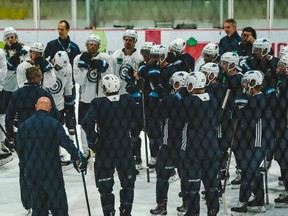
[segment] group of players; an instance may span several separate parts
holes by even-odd
[[[205,63],[196,71],[194,57],[184,52],[186,41],[178,37],[167,46],[146,41],[139,50],[135,48],[138,39],[137,32],[133,30],[126,30],[123,35],[124,48],[115,51],[111,56],[98,51],[102,41],[98,35],[92,33],[86,40],[86,50],[81,53],[77,45],[68,39],[69,23],[62,19],[58,25],[59,38],[48,43],[45,49],[43,44],[35,42],[28,51],[19,41],[17,31],[11,27],[4,28],[5,49],[0,50],[0,94],[1,99],[0,116],[2,128],[0,158],[1,165],[11,161],[12,155],[14,132],[17,122],[15,116],[10,114],[8,107],[10,98],[13,92],[24,85],[26,81],[25,71],[32,66],[38,66],[44,75],[40,85],[51,94],[61,115],[60,121],[66,125],[71,136],[75,133],[75,83],[79,84],[78,122],[81,126],[81,140],[84,156],[90,159],[90,148],[96,153],[94,166],[96,185],[101,195],[101,201],[104,215],[115,215],[113,187],[114,167],[118,172],[122,189],[120,193],[120,215],[131,215],[136,176],[143,167],[142,162],[140,134],[143,130],[149,139],[150,158],[148,168],[156,170],[156,208],[149,211],[153,215],[167,215],[169,178],[174,175],[176,167],[181,181],[180,195],[184,204],[177,208],[180,215],[200,215],[200,185],[203,181],[208,216],[218,215],[220,198],[226,184],[222,185],[221,180],[226,181],[229,177],[227,165],[231,158],[230,148],[235,156],[238,178],[230,183],[240,186],[239,199],[239,206],[231,208],[232,212],[265,211],[263,174],[260,170],[261,163],[265,162],[265,173],[274,156],[279,165],[285,189],[274,202],[276,207],[288,207],[288,157],[285,153],[287,136],[287,97],[288,47],[282,47],[279,58],[272,56],[271,43],[267,38],[256,39],[256,31],[250,27],[242,29],[242,36],[237,35],[236,20],[228,19],[223,26],[227,35],[221,39],[219,44],[209,43],[202,49],[202,56]],[[111,106],[103,97],[107,97],[115,105]],[[252,194],[254,199],[249,200]]]

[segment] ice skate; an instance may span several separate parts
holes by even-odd
[[[265,204],[264,202],[264,198],[262,199],[257,199],[255,196],[252,200],[247,203],[247,209],[249,212],[253,212],[257,213],[264,212],[262,213],[266,212]]]
[[[152,215],[167,215],[167,200],[164,200],[162,201],[158,204],[157,205],[154,209],[150,209],[151,216]]]
[[[234,216],[238,215],[239,216],[246,215],[246,214],[248,210],[247,209],[247,203],[243,202],[238,202],[238,203],[237,207],[232,207],[231,209],[231,213],[233,216],[236,215]]]
[[[26,209],[26,216],[31,216],[32,214],[32,209]]]
[[[275,204],[275,208],[288,208],[288,191],[286,191],[282,192],[279,196],[279,197],[274,200]]]
[[[1,147],[0,152],[0,166],[2,166],[8,163],[13,160],[13,157],[11,152],[10,151],[8,152],[4,152]]]
[[[184,216],[187,211],[187,205],[183,203],[182,206],[176,208],[177,210],[177,215],[180,216]]]

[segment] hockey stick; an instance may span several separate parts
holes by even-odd
[[[267,175],[268,170],[266,157],[265,156],[264,162],[265,172],[264,172],[265,188],[266,205],[267,207],[269,204],[269,200],[268,185],[268,173]]]
[[[228,211],[228,207],[226,198],[225,193],[225,191],[227,183],[228,177],[228,173],[231,161],[232,149],[233,146],[235,141],[235,136],[238,123],[238,119],[236,119],[234,124],[233,133],[233,134],[230,147],[229,153],[229,157],[227,163],[225,174],[224,183],[222,189],[222,196],[223,204],[224,214],[227,215]]]
[[[147,139],[146,124],[145,107],[144,89],[144,84],[145,80],[143,79],[141,79],[141,89],[142,103],[142,107],[143,123],[144,137],[145,149],[146,165],[147,169],[146,167],[147,177],[147,182],[150,182],[150,178],[148,162],[148,148]]]
[[[85,195],[87,207],[88,213],[89,216],[91,216],[91,214],[89,202],[87,190],[85,178],[84,172],[81,171],[82,179],[83,184],[84,188]],[[78,151],[79,153],[80,151],[79,140],[78,138],[77,127],[75,124],[75,135],[76,143]]]
[[[225,96],[223,100],[223,102],[220,110],[219,111],[218,115],[218,119],[219,125],[221,121],[226,107],[227,102],[229,98],[231,91],[230,89],[227,89]]]

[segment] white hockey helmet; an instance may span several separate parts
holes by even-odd
[[[258,86],[262,85],[264,77],[264,76],[262,72],[258,70],[249,70],[251,71],[247,71],[243,76],[241,80],[241,84],[247,83],[247,85],[248,86],[244,87],[243,92],[246,93],[250,94],[250,90],[255,87]]]
[[[129,29],[125,31],[123,35],[123,40],[127,37],[133,38],[135,41],[136,43],[138,39],[138,37],[137,32],[134,30]]]
[[[206,77],[208,81],[207,85],[209,85],[211,81],[217,78],[219,73],[219,68],[218,64],[210,62],[207,63],[201,66],[200,71],[204,73],[205,74],[206,72],[207,76]],[[211,80],[210,78],[213,73],[214,76]]]
[[[117,93],[120,89],[120,81],[118,77],[116,75],[112,74],[109,74],[105,75],[102,79],[102,85],[103,89],[105,92],[106,93]]]
[[[43,43],[35,42],[34,42],[30,48],[30,52],[31,51],[37,52],[43,54],[44,52],[44,44]]]
[[[280,58],[285,55],[288,54],[288,46],[282,46],[279,53],[279,58]]]
[[[271,44],[269,40],[270,39],[264,38],[258,38],[260,39],[256,39],[253,44],[252,49],[252,53],[254,53],[254,49],[257,48],[261,49],[261,55],[263,56],[268,54],[271,48]]]
[[[169,47],[169,51],[173,52],[182,53],[184,50],[186,46],[186,44],[185,40],[184,40],[181,38],[177,38],[175,39],[170,43]]]
[[[208,43],[208,44],[204,46],[204,49],[203,47],[201,54],[203,58],[205,54],[206,55],[212,56],[212,60],[214,61],[218,56],[219,52],[219,46],[215,43]]]
[[[16,38],[17,39],[18,39],[18,35],[16,30],[12,27],[6,27],[5,29],[4,27],[3,36],[3,40],[5,41],[7,36],[12,35],[10,34],[14,34]]]
[[[149,50],[150,51],[153,46],[156,45],[154,42],[146,42],[141,46],[141,50]]]
[[[69,58],[67,53],[65,52],[67,51],[59,51],[55,54],[54,59],[55,60],[54,65],[57,65],[61,67],[62,68],[64,68],[68,66],[69,62]]]
[[[240,59],[238,54],[233,52],[225,52],[221,57],[220,62],[227,62],[228,64],[228,70],[230,71],[234,69],[238,66]],[[234,66],[230,66],[233,64],[234,64]]]
[[[278,73],[282,73],[287,74],[288,72],[288,54],[284,54],[286,55],[282,55],[279,60],[277,64],[277,68],[276,72]]]
[[[190,92],[194,90],[192,89],[200,89],[205,88],[206,84],[206,77],[203,72],[195,71],[197,72],[192,72],[187,76],[186,81],[187,91]]]
[[[89,45],[89,42],[94,42],[98,43],[99,47],[101,43],[101,40],[99,36],[94,34],[90,34],[92,35],[89,35],[85,43],[86,47],[88,43]]]
[[[167,55],[167,51],[168,53],[166,46],[165,46],[161,44],[160,45],[156,45],[152,46],[151,51],[150,49],[150,53],[151,57],[160,57],[164,55],[166,60]]]
[[[189,72],[183,71],[178,71],[176,72],[175,72],[172,76],[170,80],[170,84],[172,85],[175,90],[177,90],[181,88],[186,86],[186,79],[189,74],[187,73]]]

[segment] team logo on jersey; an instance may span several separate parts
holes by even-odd
[[[60,78],[57,77],[56,83],[50,88],[48,89],[51,94],[56,94],[60,92],[63,87],[63,84]]]
[[[92,69],[94,70],[89,70],[87,73],[87,78],[89,82],[93,83],[97,83],[100,78],[101,74],[99,73],[98,73],[97,69]]]

